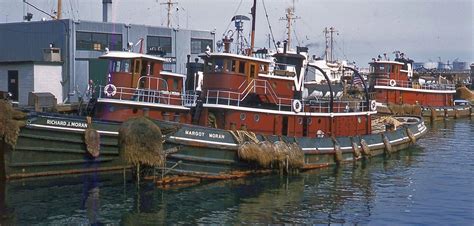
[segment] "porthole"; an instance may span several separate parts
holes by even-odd
[[[361,117],[358,117],[357,120],[360,125],[361,122]]]
[[[318,119],[318,124],[322,123],[321,122],[321,119]]]
[[[312,123],[312,119],[310,118],[307,119],[308,125],[311,125]]]
[[[257,122],[259,122],[260,118],[258,114],[255,114],[254,116],[254,120]]]
[[[303,124],[303,118],[298,118],[298,124],[301,124],[299,125]]]
[[[245,113],[241,113],[240,116],[240,118],[243,122],[246,118],[246,114]]]

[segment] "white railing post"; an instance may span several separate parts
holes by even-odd
[[[240,106],[241,96],[240,92],[238,95],[238,101],[237,106]]]

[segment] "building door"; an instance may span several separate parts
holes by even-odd
[[[9,70],[8,73],[8,92],[12,94],[12,95],[11,99],[14,101],[18,101],[18,85],[19,81],[18,80],[18,71],[16,70]]]
[[[108,66],[108,60],[102,59],[89,59],[89,80],[93,81],[95,86],[106,86],[108,82],[107,77],[109,73]]]

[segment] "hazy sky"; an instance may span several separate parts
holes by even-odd
[[[336,37],[335,52],[338,58],[345,58],[355,62],[361,67],[366,67],[371,58],[383,53],[391,53],[398,49],[416,61],[437,61],[439,56],[444,61],[452,61],[457,58],[461,61],[474,62],[474,24],[473,20],[474,0],[295,0],[296,15],[301,18],[294,22],[293,44],[298,42],[302,45],[311,45],[310,54],[320,56],[324,50],[324,27],[335,27],[339,33]],[[179,3],[173,9],[173,25],[191,29],[206,30],[216,30],[216,39],[220,39],[234,14],[249,15],[253,0],[172,0]],[[113,0],[112,19],[117,22],[152,25],[157,26],[166,25],[166,19],[165,0]],[[63,0],[63,17],[94,21],[102,19],[102,0]],[[293,0],[264,0],[265,4],[276,41],[285,39],[285,22],[279,19],[285,15],[285,9],[292,5]],[[26,11],[34,13],[33,20],[39,20],[46,16],[30,7],[25,7],[22,0],[0,0],[0,22],[20,22]],[[267,46],[267,35],[269,31],[262,0],[257,0],[257,21],[256,42],[259,47]],[[57,0],[27,0],[31,3],[48,12],[54,11]],[[251,27],[248,22],[246,28]]]

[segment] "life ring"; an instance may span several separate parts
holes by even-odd
[[[370,109],[373,111],[375,111],[377,107],[376,105],[376,101],[375,100],[371,100],[370,105]]]
[[[393,87],[396,86],[396,81],[392,79],[390,79],[389,84],[389,85]]]
[[[116,86],[112,84],[107,84],[104,88],[104,94],[108,97],[112,97],[116,94],[117,90]]]
[[[302,105],[300,101],[298,100],[293,100],[292,104],[293,110],[297,113],[301,112],[302,108]]]

